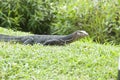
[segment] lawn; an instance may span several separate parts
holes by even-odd
[[[32,46],[30,45],[24,45],[17,43],[4,42],[0,42],[0,80],[116,80],[117,76],[118,61],[118,57],[120,53],[120,45],[114,46],[116,45],[111,45],[107,43],[105,44],[100,44],[93,42],[89,39],[83,39],[72,43],[68,45],[62,46],[44,46],[36,44]],[[12,35],[28,35],[29,33],[18,32],[14,32],[14,31],[1,28],[0,29],[0,33]]]

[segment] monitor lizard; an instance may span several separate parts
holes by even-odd
[[[4,41],[7,42],[11,41],[18,42],[25,44],[32,44],[30,45],[36,44],[51,45],[64,45],[70,43],[71,43],[86,36],[88,36],[88,33],[86,31],[82,30],[78,30],[68,35],[35,35],[21,36],[12,36],[8,35],[0,34],[0,41]]]

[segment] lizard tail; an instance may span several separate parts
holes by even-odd
[[[8,35],[0,34],[0,41],[6,41],[4,42],[15,41],[19,41],[20,39],[20,37],[10,36]]]

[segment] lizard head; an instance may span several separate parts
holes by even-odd
[[[86,32],[87,31],[82,30],[78,30],[74,32],[73,34],[77,35],[74,37],[77,39],[90,35]]]

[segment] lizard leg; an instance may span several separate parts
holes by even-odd
[[[34,41],[35,40],[31,37],[28,38],[22,43],[26,45],[29,44],[33,45]]]
[[[52,40],[48,40],[43,43],[43,45],[64,45],[65,44],[64,41],[62,41],[58,39],[50,39]]]

